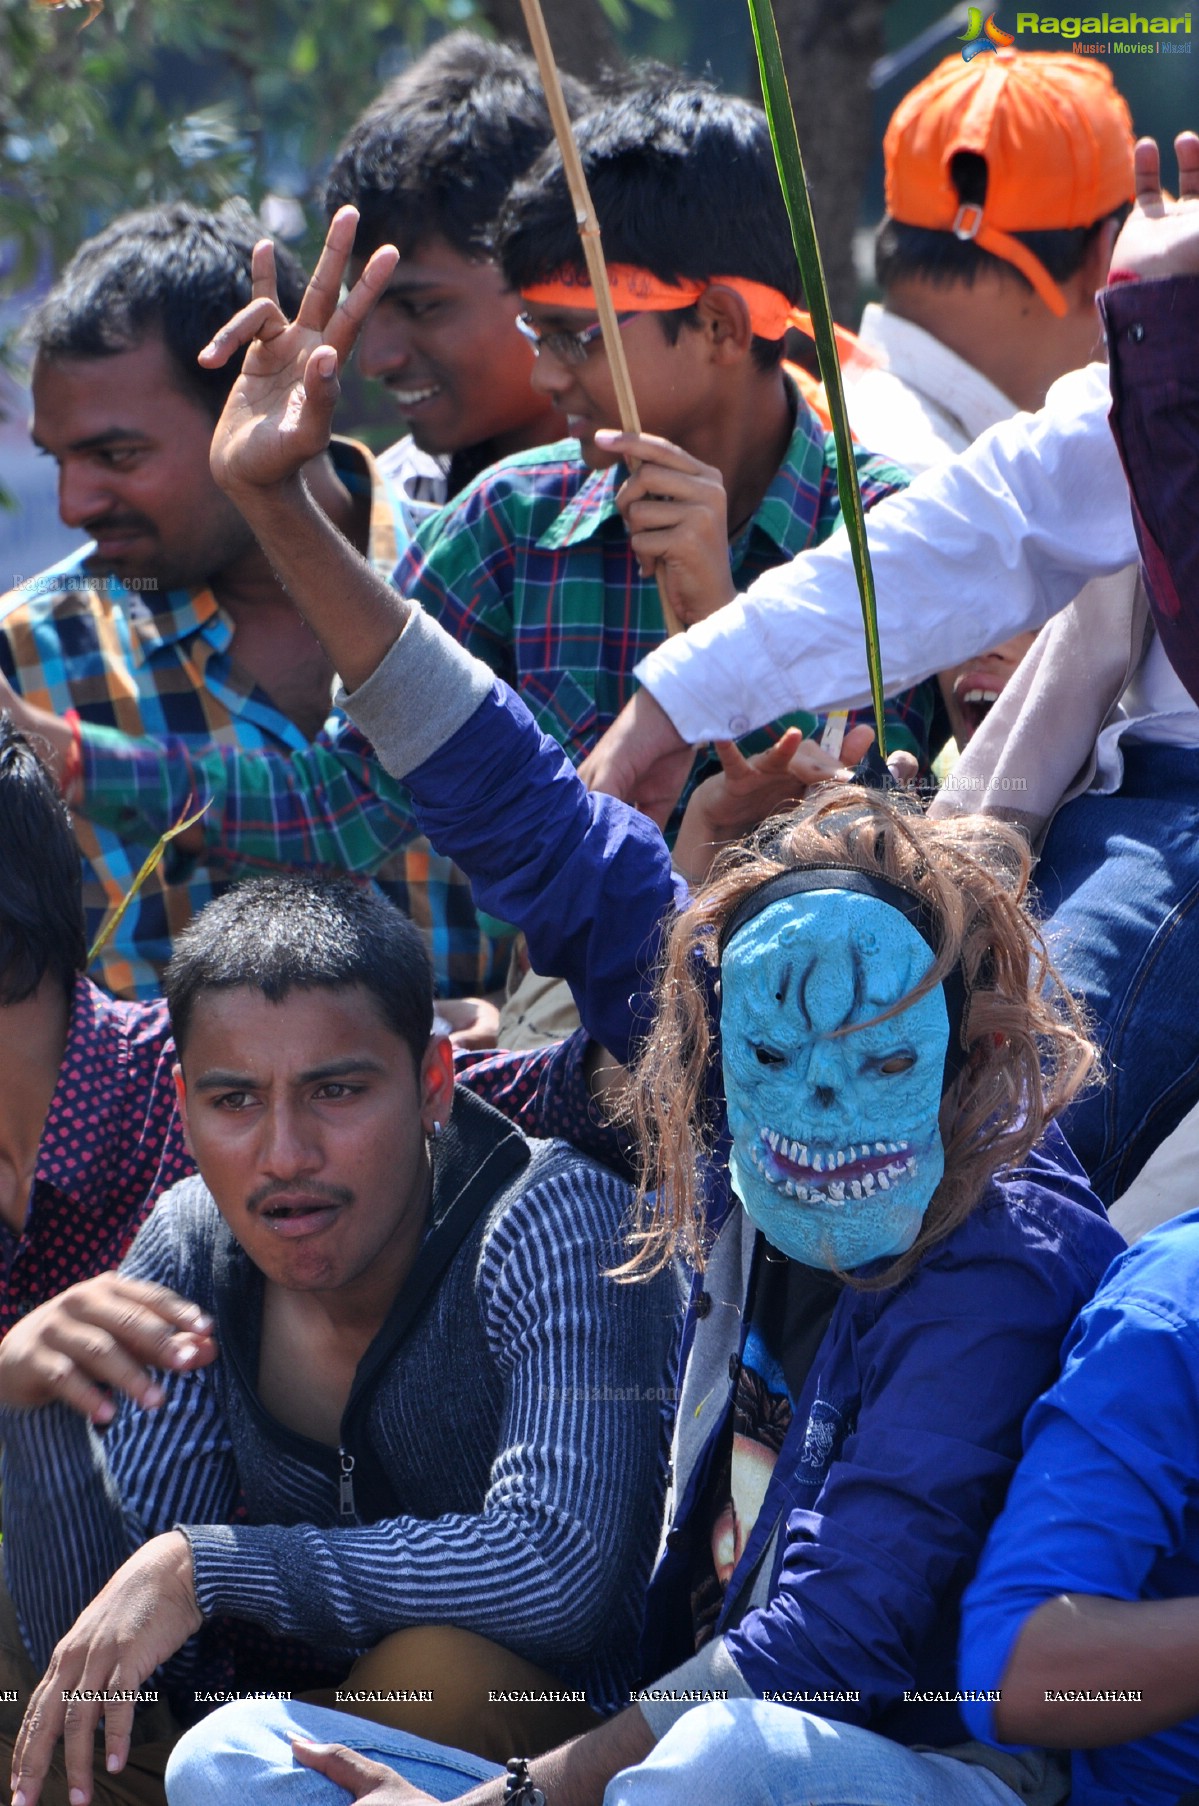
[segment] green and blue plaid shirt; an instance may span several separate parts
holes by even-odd
[[[503,983],[508,946],[481,934],[465,876],[415,836],[405,791],[385,774],[360,734],[336,710],[312,743],[235,664],[232,624],[210,592],[136,592],[82,572],[82,552],[0,599],[0,668],[21,696],[57,714],[76,709],[83,725],[84,803],[74,822],[83,857],[84,898],[90,938],[126,894],[147,853],[189,802],[215,797],[212,841],[201,862],[166,853],[101,956],[96,976],[115,996],[154,996],[175,935],[232,877],[283,866],[371,875],[426,934],[440,995],[468,995]],[[387,496],[368,453],[346,441],[334,441],[334,463],[346,487],[371,496],[371,561],[391,572],[397,538]],[[280,773],[304,774],[303,810],[287,815]]]
[[[543,730],[580,763],[632,696],[635,665],[665,639],[657,582],[642,576],[616,503],[624,467],[592,472],[580,459],[576,442],[566,441],[509,457],[485,472],[450,506],[421,526],[396,575],[397,588],[419,601],[449,632],[519,692]],[[732,574],[739,591],[762,574],[826,539],[841,522],[834,442],[787,378],[796,423],[783,461],[751,520],[729,549]],[[888,746],[911,750],[926,768],[934,686],[923,684],[886,702]],[[865,507],[907,484],[907,474],[891,461],[859,450],[856,461]],[[778,727],[794,722],[811,735],[819,718],[799,713]],[[865,711],[849,719],[874,723]]]

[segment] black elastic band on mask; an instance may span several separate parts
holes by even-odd
[[[935,956],[939,951],[937,924],[931,909],[924,898],[886,879],[857,869],[831,864],[827,866],[806,865],[776,875],[745,897],[722,928],[717,949],[721,962],[732,938],[748,923],[776,902],[814,891],[845,890],[871,897],[900,912],[921,936]],[[942,1089],[943,1093],[963,1069],[968,1054],[963,1030],[970,995],[959,964],[942,980],[949,1025]]]

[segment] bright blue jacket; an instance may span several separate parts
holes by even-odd
[[[731,1580],[717,1638],[693,1657],[687,1582],[693,1538],[709,1534],[698,1510],[712,1461],[726,1444],[754,1231],[731,1192],[720,1146],[707,1174],[712,1255],[692,1290],[674,1449],[672,1499],[648,1607],[645,1673],[678,1690],[718,1688],[744,1696],[803,1691],[857,1696],[813,1702],[823,1715],[870,1726],[905,1742],[957,1743],[969,1737],[954,1702],[903,1701],[904,1691],[953,1693],[959,1603],[1019,1455],[1021,1423],[1030,1404],[1056,1377],[1062,1338],[1121,1244],[1056,1130],[1026,1169],[995,1182],[970,1217],[899,1286],[877,1294],[845,1288],[817,1353],[750,1541]],[[470,660],[460,666],[460,727],[417,764],[411,748],[430,745],[430,728],[411,729],[411,696],[432,691],[430,657],[450,664],[466,656],[422,625],[346,705],[388,766],[406,779],[429,839],[470,873],[479,905],[525,930],[534,969],[569,978],[587,1030],[623,1062],[650,1018],[649,987],[665,915],[686,896],[655,826],[620,801],[587,793],[558,747],[540,734],[521,701],[498,684],[485,693]],[[684,1705],[642,1701],[650,1726],[660,1735]]]

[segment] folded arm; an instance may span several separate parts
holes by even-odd
[[[963,1688],[1002,1691],[1001,1703],[966,1708],[972,1730],[992,1741],[1084,1749],[1135,1741],[1199,1715],[1199,1598],[1156,1598],[1188,1542],[1193,1508],[1193,1433],[1199,1421],[1199,1356],[1195,1323],[1167,1302],[1175,1284],[1150,1281],[1121,1296],[1104,1287],[1070,1336],[1062,1377],[1028,1417],[1023,1459],[964,1603],[960,1669]],[[1171,1263],[1181,1277],[1194,1259],[1193,1230]],[[1139,1695],[1098,1704],[1076,1695],[1091,1692]]]
[[[164,1329],[164,1342],[186,1345],[188,1366],[167,1368],[153,1386],[132,1362],[96,1371],[96,1377],[124,1390],[114,1406],[95,1407],[94,1384],[84,1381],[75,1392],[64,1386],[60,1396],[69,1401],[30,1409],[7,1407],[2,1414],[5,1572],[31,1656],[44,1667],[54,1646],[117,1569],[145,1541],[199,1511],[218,1518],[233,1510],[237,1482],[228,1443],[220,1427],[211,1367],[193,1368],[194,1359],[212,1360],[211,1348],[195,1353],[198,1335],[177,1336]],[[161,1210],[149,1219],[122,1270],[122,1277],[178,1292],[179,1282],[168,1218]],[[87,1418],[93,1415],[108,1425],[102,1437]]]

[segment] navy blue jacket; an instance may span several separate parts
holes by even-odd
[[[900,1285],[881,1293],[843,1292],[815,1359],[751,1538],[731,1581],[717,1639],[690,1660],[689,1568],[692,1539],[709,1533],[696,1514],[712,1460],[726,1441],[754,1233],[732,1193],[719,1146],[707,1177],[712,1254],[693,1286],[674,1448],[674,1486],[648,1610],[645,1672],[680,1690],[715,1687],[750,1697],[774,1692],[854,1695],[814,1702],[824,1715],[869,1726],[906,1742],[949,1744],[969,1737],[952,1701],[904,1701],[904,1692],[952,1692],[959,1602],[1019,1455],[1021,1423],[1030,1404],[1056,1377],[1062,1339],[1120,1244],[1059,1134],[1053,1130],[1026,1170],[997,1180],[966,1221]],[[534,969],[569,979],[587,1031],[624,1061],[650,1018],[649,989],[664,918],[686,897],[654,824],[615,799],[588,794],[557,746],[542,736],[520,700],[497,683],[458,729],[418,766],[404,762],[404,640],[348,708],[410,787],[425,833],[471,875],[479,905],[525,930]],[[651,1725],[660,1736],[680,1707],[643,1701]]]

